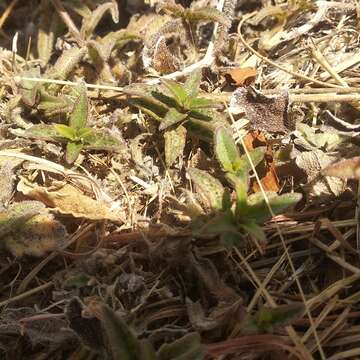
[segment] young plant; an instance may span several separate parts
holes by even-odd
[[[78,87],[78,95],[73,107],[72,111],[69,116],[69,125],[59,124],[55,124],[47,125],[43,124],[35,125],[26,130],[23,136],[36,139],[47,140],[66,143],[66,161],[69,165],[76,161],[80,153],[84,149],[88,149],[112,151],[117,151],[122,145],[120,141],[116,138],[103,130],[96,130],[87,126],[89,109],[88,100],[86,94],[86,88],[83,84]]]
[[[199,231],[199,234],[206,235],[220,235],[222,241],[230,245],[236,243],[242,238],[244,233],[250,234],[261,241],[265,241],[265,234],[262,228],[261,224],[272,216],[262,193],[261,192],[248,195],[249,181],[249,173],[252,169],[251,163],[246,154],[241,156],[238,149],[229,131],[225,127],[220,127],[216,130],[215,139],[215,151],[217,158],[226,174],[227,179],[235,190],[236,198],[233,203],[225,196],[226,192],[221,183],[206,172],[198,169],[190,169],[189,174],[191,178],[200,192],[207,200],[212,212],[210,220],[206,221]],[[271,208],[274,213],[279,213],[288,207],[297,203],[301,198],[301,194],[295,193],[281,195],[271,192],[266,193]],[[255,167],[262,161],[264,155],[261,148],[257,148],[250,152],[250,159]]]
[[[190,333],[171,343],[162,344],[157,352],[148,340],[139,340],[127,324],[122,319],[118,314],[108,307],[104,306],[102,309],[102,322],[110,347],[109,351],[114,359],[131,360],[179,360],[183,359],[190,360],[203,360],[205,357],[205,352],[203,347],[200,342],[200,336],[196,333]]]
[[[216,112],[212,110],[218,106],[211,100],[199,97],[199,89],[202,76],[202,69],[197,69],[189,76],[184,84],[171,80],[162,79],[162,86],[156,87],[145,87],[138,85],[128,87],[125,91],[128,95],[135,97],[129,100],[131,103],[161,123],[158,129],[164,131],[165,141],[165,149],[166,159],[166,165],[171,166],[175,159],[182,154],[185,144],[186,133],[188,131],[198,138],[205,141],[211,142],[216,128],[221,125],[226,126],[225,120]],[[178,145],[174,149],[174,143]]]

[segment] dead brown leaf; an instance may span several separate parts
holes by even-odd
[[[278,192],[280,189],[280,185],[276,170],[275,163],[274,165],[273,151],[271,146],[267,140],[264,133],[260,131],[253,131],[248,133],[244,140],[246,147],[250,151],[257,147],[262,146],[266,146],[266,150],[264,160],[257,167],[258,174],[263,187],[265,191],[269,191]],[[257,181],[254,181],[252,185],[252,189],[255,193],[260,191],[260,187]]]
[[[232,68],[227,70],[225,74],[229,75],[231,78],[234,85],[238,86],[249,85],[254,81],[257,74],[257,73],[256,69],[252,67],[248,67],[242,68],[236,67],[238,68]]]
[[[293,124],[288,117],[288,106],[289,100],[288,93],[284,91],[284,93],[278,96],[266,96],[251,87],[235,89],[230,101],[230,111],[236,114],[244,114],[250,123],[250,128],[254,130],[260,130],[272,133],[288,133],[296,129]]]
[[[22,177],[16,189],[25,195],[31,198],[42,202],[46,205],[53,208],[59,212],[59,213],[72,215],[76,218],[85,218],[91,220],[109,220],[117,222],[124,222],[124,214],[119,211],[113,211],[108,204],[91,198],[91,197],[85,195],[77,188],[69,184],[66,184],[59,188],[52,189],[44,187],[31,183],[23,178]]]

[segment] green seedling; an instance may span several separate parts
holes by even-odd
[[[200,336],[196,333],[190,333],[171,343],[164,344],[156,351],[151,343],[147,340],[139,340],[133,331],[118,314],[108,307],[104,306],[103,311],[102,324],[110,347],[109,351],[113,359],[132,360],[180,360],[184,359],[189,360],[203,360],[205,357],[205,352],[203,347],[200,342]]]
[[[157,87],[147,86],[142,86],[138,84],[127,87],[125,91],[128,95],[132,96],[131,103],[149,115],[160,123],[159,130],[164,131],[165,137],[165,144],[166,164],[170,167],[177,157],[182,155],[185,144],[186,133],[189,132],[196,137],[208,142],[212,141],[215,128],[221,125],[226,126],[226,122],[220,114],[214,111],[214,108],[218,107],[213,100],[204,98],[199,96],[199,89],[202,76],[202,69],[197,69],[189,76],[184,84],[171,80],[162,80],[162,85]],[[170,136],[168,132],[172,132]]]
[[[296,320],[300,318],[304,315],[305,311],[305,307],[303,303],[294,303],[287,305],[281,305],[275,308],[271,308],[263,306],[254,314],[247,316],[244,321],[242,325],[242,334],[252,334],[273,333],[275,329],[287,326],[292,324]]]
[[[84,85],[79,85],[78,90],[79,94],[73,106],[73,109],[69,116],[69,125],[59,124],[44,125],[46,124],[35,125],[25,131],[24,136],[26,137],[66,143],[66,161],[69,165],[76,161],[80,153],[84,149],[88,149],[112,151],[117,151],[122,145],[118,139],[103,130],[96,130],[87,126],[89,109],[88,100],[86,94],[86,89]]]
[[[205,171],[196,169],[189,169],[189,174],[203,198],[206,198],[211,211],[210,218],[198,231],[199,235],[219,235],[224,243],[230,245],[236,244],[242,239],[244,234],[250,234],[261,241],[265,241],[266,237],[261,225],[272,216],[262,193],[257,193],[248,195],[249,187],[249,172],[252,170],[251,161],[255,167],[263,160],[264,154],[261,148],[255,149],[249,153],[251,162],[246,154],[241,156],[239,150],[228,129],[220,127],[216,130],[215,137],[215,152],[223,170],[226,174],[226,178],[235,190],[236,198],[234,202],[231,202],[222,184]],[[273,213],[279,213],[290,206],[295,204],[302,198],[301,194],[297,193],[278,195],[273,192],[265,192]]]

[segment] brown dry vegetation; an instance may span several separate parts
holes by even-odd
[[[356,1],[266,0],[31,0],[2,0],[0,4],[0,359],[228,360],[245,359],[360,359],[360,230],[358,205],[360,110],[359,72],[360,8]]]

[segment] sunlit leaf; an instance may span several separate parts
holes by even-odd
[[[188,97],[188,95],[183,85],[173,80],[165,79],[163,79],[162,82],[165,87],[170,91],[180,105],[183,105]]]
[[[188,95],[188,97],[194,100],[197,96],[199,92],[200,85],[202,77],[202,67],[198,69],[194,70],[187,78],[183,86],[183,87]]]
[[[182,126],[178,126],[176,129],[170,130],[165,131],[164,135],[165,141],[165,162],[168,167],[172,166],[178,157],[181,157],[186,143],[186,128]]]
[[[85,85],[81,84],[77,89],[79,93],[79,95],[74,104],[74,107],[70,115],[69,120],[69,126],[77,130],[86,127],[87,122],[88,118],[88,101],[86,93],[86,89]]]
[[[58,134],[58,136],[65,138],[72,141],[75,140],[76,140],[76,131],[72,128],[66,125],[62,124],[55,124],[54,126]]]
[[[68,142],[66,146],[66,152],[65,159],[68,164],[71,164],[75,162],[78,157],[80,153],[83,148],[83,144],[82,143],[72,142]]]
[[[41,89],[40,92],[40,99],[39,103],[37,107],[40,110],[44,111],[46,116],[52,116],[57,114],[64,113],[71,111],[74,105],[74,104],[68,97],[59,95],[60,96],[55,96],[48,94],[45,90]]]
[[[213,7],[203,7],[199,9],[186,9],[184,17],[189,21],[192,22],[207,21],[211,21],[220,23],[226,26],[230,26],[230,22],[228,18],[221,12],[215,8]]]
[[[26,129],[23,135],[24,137],[38,139],[42,140],[57,141],[64,141],[64,139],[59,134],[54,125],[37,124],[27,129]]]
[[[205,171],[194,168],[189,168],[188,172],[192,181],[194,182],[199,193],[205,201],[207,201],[212,210],[219,211],[223,210],[226,206],[226,194],[224,188],[218,179],[215,178],[209,174]]]
[[[246,216],[253,218],[257,220],[257,222],[262,222],[272,217],[271,216],[268,206],[261,191],[257,193],[253,194],[248,197],[248,207],[246,211]],[[266,192],[266,196],[268,197],[269,203],[272,210],[275,214],[281,213],[281,212],[289,207],[294,205],[301,200],[303,194],[297,193],[291,193],[280,195],[270,192]]]
[[[223,168],[227,172],[233,173],[237,170],[240,159],[240,154],[236,144],[229,130],[224,127],[219,127],[215,133],[215,153],[219,162]]]
[[[174,108],[171,108],[166,114],[162,121],[159,127],[159,130],[164,130],[171,126],[183,121],[184,120],[189,116],[185,113],[181,113]]]
[[[96,27],[100,21],[108,11],[112,14],[112,19],[116,24],[119,20],[119,13],[118,6],[116,1],[109,1],[99,5],[89,16],[84,19],[81,30],[81,35],[85,38],[89,37],[94,31]]]
[[[86,132],[82,137],[84,143],[84,147],[87,149],[97,150],[114,151],[119,151],[124,148],[124,143],[116,137],[110,134],[109,131],[103,130],[99,130],[84,128]]]
[[[63,51],[61,56],[58,59],[52,68],[51,68],[45,74],[47,78],[65,80],[68,76],[75,68],[79,63],[85,55],[87,53],[87,49],[85,47],[79,48],[74,46],[69,49]],[[57,85],[52,85],[53,89],[59,86]]]
[[[200,98],[193,98],[189,100],[189,105],[188,105],[191,110],[206,108],[212,108],[216,106],[214,103],[214,101],[210,99]]]
[[[23,103],[30,107],[35,106],[39,100],[39,91],[41,87],[41,83],[39,82],[28,80],[21,80],[19,84],[19,90]],[[24,71],[20,74],[21,77],[34,78],[40,78],[40,68],[33,68],[28,70]]]

